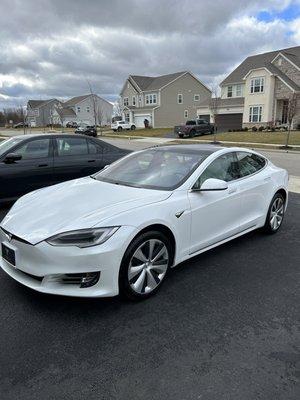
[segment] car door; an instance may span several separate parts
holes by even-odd
[[[101,169],[102,161],[102,150],[96,146],[93,146],[89,138],[69,136],[71,137],[64,136],[55,138],[54,165],[54,178],[56,182],[60,182],[89,175]]]
[[[191,208],[191,220],[190,253],[192,254],[228,238],[238,233],[240,229],[241,201],[237,178],[239,178],[236,155],[232,152],[221,155],[210,163],[197,180],[194,186],[195,189],[200,189],[205,180],[211,178],[220,179],[228,182],[228,189],[220,191],[195,191],[191,190],[188,194]]]
[[[11,163],[6,163],[3,159],[0,163],[1,173],[1,187],[5,188],[3,198],[14,198],[39,188],[53,184],[53,155],[52,138],[33,138],[21,142],[20,144],[13,149],[13,152],[23,157],[19,160]]]
[[[269,171],[266,167],[267,161],[265,158],[254,153],[244,151],[236,152],[240,174],[239,188],[242,201],[241,229],[247,229],[260,224],[265,221],[268,206],[272,192],[273,185]]]

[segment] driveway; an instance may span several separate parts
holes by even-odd
[[[6,400],[50,400],[71,399],[108,400],[155,399],[190,400],[194,399],[217,400],[255,400],[259,399],[294,400],[299,399],[298,383],[300,362],[299,308],[300,208],[300,195],[292,194],[285,222],[277,235],[269,236],[254,232],[192,259],[174,269],[158,294],[147,301],[135,304],[115,298],[111,299],[73,299],[39,294],[19,285],[0,271],[0,356],[1,360],[0,377],[1,399]],[[0,220],[7,211],[2,209]]]

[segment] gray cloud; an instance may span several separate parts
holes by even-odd
[[[56,97],[63,98],[88,92],[87,79],[91,82],[95,91],[110,100],[114,100],[128,74],[141,74],[154,75],[173,72],[187,69],[193,72],[208,85],[215,84],[239,62],[251,53],[295,45],[298,32],[293,33],[293,26],[279,20],[269,23],[256,21],[255,16],[258,11],[266,9],[274,10],[286,7],[291,1],[255,1],[217,0],[213,1],[171,0],[112,0],[108,1],[94,0],[79,1],[75,0],[41,0],[37,1],[1,0],[1,9],[12,10],[0,18],[0,107],[6,104],[20,104],[29,98]]]

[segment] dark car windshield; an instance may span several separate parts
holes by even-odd
[[[18,137],[14,137],[7,140],[2,140],[4,141],[0,142],[0,157],[16,144],[19,143],[20,143],[23,138]]]
[[[196,121],[194,120],[190,120],[186,122],[186,125],[196,125]]]
[[[204,160],[208,156],[212,153],[212,150],[181,149],[176,146],[172,148],[150,149],[135,153],[113,164],[99,173],[93,176],[97,180],[121,185],[162,190],[172,190],[180,186]]]

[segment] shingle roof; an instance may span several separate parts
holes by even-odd
[[[275,58],[277,54],[282,53],[288,58],[295,64],[300,66],[300,46],[288,48],[256,55],[248,57],[230,74],[221,82],[221,86],[223,84],[238,83],[243,82],[243,78],[249,71],[249,70],[258,68],[263,67],[270,63]]]
[[[161,88],[180,76],[188,72],[186,71],[182,71],[184,72],[179,72],[171,74],[154,77],[145,76],[131,75],[130,74],[129,79],[132,79],[141,90],[144,91],[156,90]]]
[[[86,94],[88,95],[77,96],[70,99],[64,103],[66,106],[70,106],[68,107],[74,106],[84,100],[90,96],[92,95],[90,94]]]
[[[44,104],[48,103],[52,101],[57,101],[57,99],[56,99],[52,98],[54,99],[42,100],[28,100],[28,104],[30,108],[35,109],[33,108],[38,108]]]
[[[267,63],[265,66],[269,71],[280,78],[289,86],[296,91],[300,91],[300,87],[285,74],[278,68],[273,64],[271,63]]]
[[[69,107],[65,107],[61,108],[57,107],[56,110],[58,114],[59,114],[61,118],[72,117],[76,117],[76,114],[73,109]]]
[[[236,98],[218,98],[218,106],[221,107],[232,107],[237,106],[235,107],[240,107],[244,105],[244,98],[242,97],[238,97]],[[198,107],[209,107],[211,102],[211,99],[206,99],[204,100],[198,104]]]

